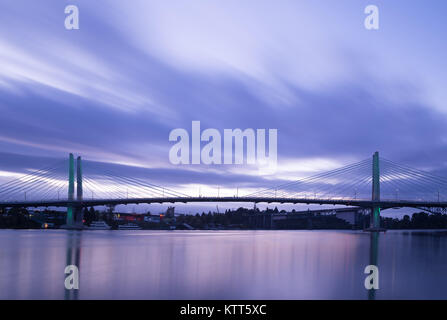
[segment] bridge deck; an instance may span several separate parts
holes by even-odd
[[[353,206],[369,208],[377,206],[383,209],[403,207],[410,207],[417,208],[422,207],[447,208],[447,202],[408,201],[378,201],[364,200],[342,199],[311,199],[299,198],[239,197],[162,197],[160,198],[140,198],[118,199],[85,199],[81,201],[75,200],[70,201],[65,199],[61,200],[35,201],[9,202],[0,202],[0,208],[23,207],[88,207],[93,206],[116,205],[166,203],[204,203],[208,202],[225,203],[267,203],[290,204],[307,204],[330,205],[336,205]]]

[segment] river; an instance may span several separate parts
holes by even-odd
[[[79,231],[54,230],[0,230],[0,299],[447,299],[447,231],[389,231],[380,235],[356,231]],[[66,265],[76,265],[79,271],[79,290],[67,290],[63,284],[67,276],[64,272]],[[379,267],[379,290],[366,290],[364,283],[366,276],[365,267],[372,264]]]

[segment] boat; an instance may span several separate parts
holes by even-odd
[[[111,226],[110,226],[103,221],[93,221],[87,229],[90,230],[110,230],[111,228]]]
[[[143,229],[139,226],[133,223],[127,223],[129,224],[120,225],[118,226],[118,230],[141,230]]]

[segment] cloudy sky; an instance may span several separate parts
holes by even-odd
[[[447,167],[447,90],[447,71],[445,67],[447,22],[444,17],[447,5],[443,0],[422,1],[344,0],[337,1],[257,0],[227,0],[223,1],[183,0],[156,1],[82,0],[51,1],[3,0],[0,4],[0,178],[4,181],[33,167],[38,168],[53,159],[67,158],[69,151],[89,160],[148,168],[155,182],[184,191],[211,193],[220,185],[223,195],[233,195],[237,186],[247,192],[368,158],[378,149],[385,158],[423,169],[443,172]],[[211,166],[173,165],[169,162],[169,132],[176,128],[190,129],[193,120],[201,121],[202,128],[278,129],[278,170],[273,174],[264,173],[255,166],[215,165]],[[376,4],[380,11],[380,30],[371,31],[364,28],[365,6]],[[80,30],[66,30],[64,8],[70,4],[79,6]]]

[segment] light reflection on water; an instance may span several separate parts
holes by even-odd
[[[381,235],[352,231],[131,231],[84,231],[46,230],[0,230],[0,299],[369,299],[447,299],[447,233],[428,232],[390,231]],[[375,292],[367,291],[364,287],[364,268],[368,265],[377,263],[380,271],[380,289]],[[78,265],[80,272],[80,290],[65,290],[64,283],[65,278],[64,269],[67,264]]]

